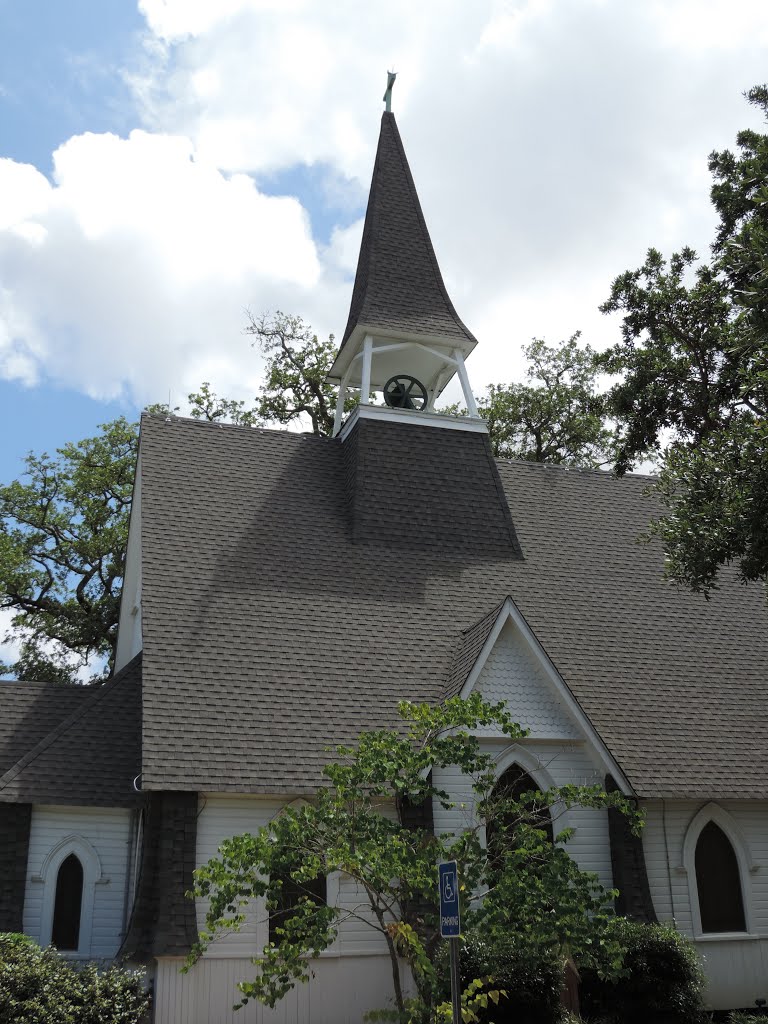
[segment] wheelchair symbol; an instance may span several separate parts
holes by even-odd
[[[455,876],[452,874],[446,872],[443,876],[443,901],[446,903],[452,903],[456,901]]]

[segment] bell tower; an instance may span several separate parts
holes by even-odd
[[[348,321],[336,359],[327,379],[339,387],[333,436],[342,431],[345,400],[350,389],[359,389],[360,404],[352,417],[386,419],[488,433],[483,420],[479,417],[464,362],[477,343],[457,314],[445,288],[391,106],[391,93],[395,75],[389,72],[383,114]],[[454,375],[458,376],[469,416],[464,418],[436,414],[435,403]],[[370,403],[371,392],[381,392],[384,405]]]

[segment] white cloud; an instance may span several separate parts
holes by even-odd
[[[13,616],[13,611],[6,609],[0,609],[0,663],[12,664],[18,659],[20,652],[20,643],[15,640],[4,642],[7,634],[11,627],[11,620]]]
[[[210,16],[203,30],[195,7],[144,0],[143,8],[153,29],[162,23],[166,59],[137,80],[150,126],[181,131],[193,138],[206,158],[220,166],[262,172],[300,162],[324,162],[368,184],[386,67],[394,64],[402,72],[395,88],[394,104],[435,245],[458,309],[491,352],[479,348],[472,365],[515,371],[519,346],[533,334],[565,335],[580,327],[597,343],[605,343],[616,331],[596,311],[617,272],[640,263],[650,244],[669,249],[691,242],[705,252],[712,227],[705,156],[716,146],[732,144],[736,129],[752,119],[740,93],[762,76],[768,8],[751,0],[607,3],[603,0],[490,0],[469,5],[452,0],[415,5],[399,0],[365,11],[349,0],[329,5],[302,3],[285,10],[251,2],[229,3],[225,16]],[[326,257],[348,267],[354,228],[334,235]],[[344,325],[345,304],[334,310],[337,329]]]
[[[143,60],[127,71],[146,127],[124,139],[86,134],[70,140],[56,153],[53,184],[31,167],[0,160],[0,375],[29,382],[42,372],[96,396],[130,395],[140,400],[180,399],[204,377],[239,398],[255,387],[259,365],[242,336],[243,307],[296,311],[323,333],[342,333],[346,318],[361,224],[340,220],[325,246],[317,246],[299,199],[268,197],[254,183],[299,164],[323,164],[336,207],[358,203],[369,182],[387,67],[399,69],[394,106],[441,266],[459,312],[481,342],[469,366],[476,384],[520,374],[520,346],[536,334],[554,342],[580,328],[592,344],[608,344],[617,328],[596,311],[615,275],[639,264],[650,244],[669,251],[689,242],[705,254],[714,220],[708,201],[707,153],[732,144],[738,128],[760,123],[740,93],[763,78],[768,7],[753,0],[477,0],[430,0],[361,6],[352,0],[323,4],[306,0],[140,0],[147,27]]]
[[[98,397],[112,397],[124,391],[139,401],[160,400],[171,386],[184,392],[200,382],[200,370],[215,352],[224,371],[222,385],[237,390],[248,384],[242,366],[251,363],[251,384],[258,370],[242,336],[244,306],[264,307],[279,301],[289,309],[319,287],[321,269],[305,210],[294,198],[264,196],[246,174],[226,175],[196,157],[189,139],[134,131],[128,139],[88,134],[72,138],[54,154],[54,184],[50,183],[31,166],[0,162],[0,196],[6,196],[0,219],[0,374],[30,382],[38,370]]]
[[[12,665],[17,661],[21,653],[21,647],[22,641],[19,633],[14,631],[13,638],[6,642],[5,638],[13,628],[12,619],[15,613],[12,609],[0,609],[0,663]],[[64,654],[63,659],[65,663],[75,670],[75,680],[82,683],[88,683],[95,677],[103,676],[106,665],[105,659],[99,656],[93,656],[82,664],[79,657],[72,655],[68,656]],[[41,651],[56,658],[61,657],[63,649],[59,647],[52,641],[43,641],[40,645]],[[27,635],[31,635],[31,631],[24,631]],[[12,678],[7,675],[0,678]]]

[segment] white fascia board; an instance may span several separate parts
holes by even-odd
[[[552,662],[511,597],[507,597],[500,611],[496,621],[460,693],[461,699],[466,699],[472,692],[505,624],[511,620],[520,632],[534,657],[538,662],[555,688],[560,698],[594,748],[606,772],[612,775],[624,795],[634,796],[634,790],[610,751],[599,735],[572,692]]]
[[[366,335],[373,336],[375,342],[384,343],[402,341],[409,341],[444,349],[448,355],[455,350],[460,351],[466,360],[478,343],[464,338],[459,338],[394,330],[383,331],[374,325],[361,323],[356,325],[346,342],[338,352],[326,379],[328,383],[339,384],[353,359],[361,350]]]
[[[141,531],[141,454],[137,458],[131,507],[123,584],[121,595],[114,672],[115,674],[130,661],[141,649],[141,578],[142,574]]]
[[[458,430],[488,434],[488,427],[482,418],[458,417],[424,411],[396,409],[385,406],[357,405],[347,419],[338,435],[343,442],[359,419],[373,419],[387,422],[410,423],[415,425],[454,430]]]

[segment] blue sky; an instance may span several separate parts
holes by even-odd
[[[0,156],[31,165],[52,179],[52,153],[73,136],[85,133],[113,133],[123,137],[142,122],[135,97],[123,74],[139,63],[146,23],[135,4],[121,0],[67,0],[66,4],[45,0],[0,0]],[[13,379],[0,379],[0,481],[8,481],[23,472],[23,456],[29,451],[52,451],[63,443],[95,433],[98,425],[122,415],[135,419],[143,403],[128,393],[115,400],[96,399],[73,387],[64,387],[43,370],[32,387]],[[334,200],[325,187],[328,168],[298,164],[261,175],[260,188],[266,195],[300,194],[309,216],[314,236],[327,243],[333,226],[341,220],[352,221],[361,211]]]
[[[86,131],[129,131],[133,106],[129,91],[115,70],[126,61],[137,44],[144,23],[134,5],[117,0],[69,0],[65,5],[44,0],[0,0],[0,156],[31,164],[50,176],[52,152],[71,136]],[[95,402],[73,389],[64,389],[46,381],[31,389],[12,381],[0,379],[0,481],[7,482],[23,470],[22,457],[29,451],[53,450],[67,440],[94,434],[96,425],[122,415],[135,415],[133,402]]]
[[[441,265],[458,310],[481,341],[469,367],[476,388],[522,375],[521,346],[536,334],[554,342],[578,330],[598,348],[613,341],[618,327],[596,312],[616,273],[639,264],[649,244],[669,252],[686,243],[705,251],[714,220],[708,203],[707,152],[731,143],[739,127],[759,124],[740,95],[763,77],[768,28],[766,5],[748,0],[670,0],[662,4],[600,0],[428,0],[417,6],[398,0],[374,9],[346,0],[217,0],[0,0],[0,481],[17,476],[27,450],[48,450],[94,432],[97,424],[169,397],[184,408],[186,394],[204,380],[233,397],[251,398],[259,382],[260,363],[243,334],[245,309],[299,312],[322,333],[341,333],[345,321],[388,66],[398,69],[394,106]]]

